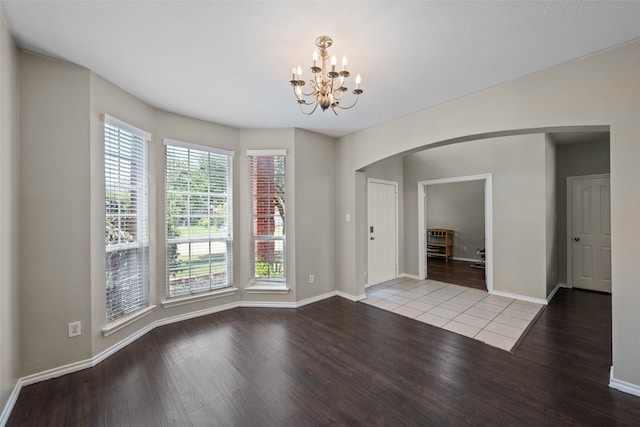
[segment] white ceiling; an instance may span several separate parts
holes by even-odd
[[[304,128],[337,137],[427,108],[565,62],[640,38],[640,1],[466,1],[359,1],[119,1],[42,1],[0,1],[0,12],[20,48],[82,65],[157,108],[240,128]],[[300,113],[289,84],[291,63],[301,63],[307,78],[316,36],[327,34],[335,41],[329,53],[348,56],[350,71],[361,73],[364,92],[357,106],[335,116],[330,110],[307,116]]]

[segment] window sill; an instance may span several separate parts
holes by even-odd
[[[151,305],[146,307],[132,313],[122,318],[112,322],[102,328],[102,335],[106,337],[122,329],[140,319],[149,315],[156,306],[157,305]]]
[[[248,294],[287,294],[290,292],[290,288],[287,287],[286,284],[281,284],[259,283],[255,283],[257,284],[252,284],[246,287],[245,290]]]
[[[204,293],[194,295],[184,296],[169,299],[162,301],[163,308],[169,308],[178,306],[186,304],[194,303],[228,296],[236,294],[239,288],[232,287],[228,287]]]

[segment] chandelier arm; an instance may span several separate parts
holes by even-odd
[[[332,81],[331,88],[335,98],[337,99],[341,99],[342,97],[343,91],[344,93],[347,89],[344,85],[345,81],[345,77],[341,76],[337,78],[335,78],[339,80],[340,85],[336,88],[334,90],[335,82],[333,78]],[[336,98],[336,94],[340,94],[340,96]]]
[[[316,101],[314,104],[314,108],[309,112],[305,112],[302,106],[304,104],[300,103],[299,102],[300,109],[302,113],[306,115],[310,115],[314,113],[316,110],[318,106],[318,104]],[[306,103],[305,101],[304,105],[311,105],[311,103]]]
[[[359,94],[356,94],[356,97],[354,101],[351,105],[347,107],[342,107],[344,106],[337,105],[337,107],[344,110],[349,109],[350,109],[355,106],[358,101],[359,97]]]
[[[315,103],[315,100],[312,102],[304,98],[313,94],[308,94],[300,93],[300,95],[294,90],[295,95],[299,105],[311,105]]]
[[[306,104],[311,104],[311,102],[309,102],[304,98],[307,97],[312,97],[315,95],[312,87],[312,91],[308,93],[302,92],[302,90],[301,89],[299,93],[296,91],[296,87],[293,88],[294,95],[295,95],[297,100]]]

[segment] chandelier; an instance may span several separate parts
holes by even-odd
[[[313,74],[313,78],[309,80],[310,92],[306,94],[301,88],[306,84],[301,75],[302,71],[300,65],[291,67],[292,79],[289,83],[293,89],[302,113],[309,115],[315,112],[318,106],[324,111],[330,108],[337,115],[337,109],[350,109],[357,103],[359,95],[364,92],[360,87],[361,79],[359,73],[355,78],[355,88],[352,92],[355,96],[353,103],[347,107],[340,105],[344,94],[348,89],[345,85],[345,81],[351,75],[347,69],[347,61],[345,56],[342,60],[342,70],[336,72],[336,58],[334,54],[331,58],[331,66],[328,65],[329,57],[327,50],[333,42],[329,36],[320,36],[314,41],[319,50],[313,52],[313,66],[309,68]],[[310,111],[305,111],[302,105],[314,105]],[[317,61],[320,60],[320,67]]]

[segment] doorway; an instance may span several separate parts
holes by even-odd
[[[610,207],[610,178],[608,174],[600,175],[578,176],[567,178],[567,240],[568,282],[569,286],[584,289],[611,293],[611,230]]]
[[[493,288],[493,276],[492,211],[492,195],[491,174],[452,178],[418,182],[418,214],[419,246],[418,250],[419,258],[419,278],[429,278],[429,265],[433,266],[433,271],[440,266],[442,260],[438,258],[427,257],[429,244],[428,230],[434,223],[427,218],[427,213],[432,210],[427,208],[429,187],[445,184],[460,183],[475,181],[483,183],[481,190],[484,194],[484,224],[482,235],[476,238],[483,237],[483,243],[468,243],[468,246],[479,246],[477,247],[467,247],[467,253],[471,252],[472,256],[467,254],[467,258],[474,256],[473,262],[481,261],[484,255],[484,273],[487,292],[491,292]],[[484,254],[479,254],[475,250],[484,248]],[[469,264],[465,264],[462,268],[470,268]],[[462,246],[459,250],[464,250],[464,241]]]
[[[368,286],[377,284],[397,278],[398,272],[398,196],[398,182],[387,181],[369,178],[367,182],[368,230]]]

